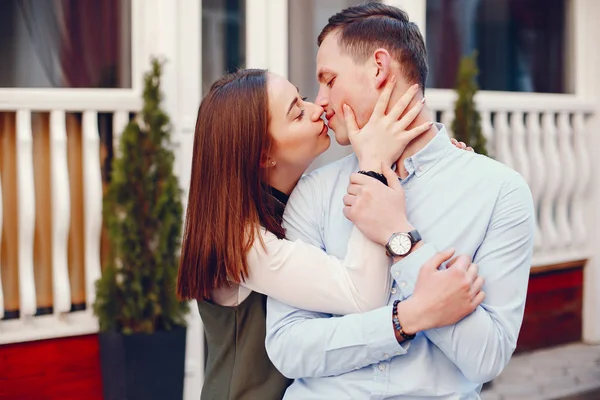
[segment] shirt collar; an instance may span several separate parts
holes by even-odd
[[[419,151],[404,161],[404,166],[408,173],[407,180],[413,173],[418,177],[424,174],[445,156],[448,151],[452,150],[454,146],[451,143],[446,129],[442,123],[435,123],[438,130],[437,135]]]

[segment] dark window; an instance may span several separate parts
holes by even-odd
[[[80,1],[76,0],[41,1],[33,0],[1,0],[0,5],[0,87],[45,88],[131,88],[131,0]]]
[[[427,86],[435,88],[454,88],[457,70],[461,56],[469,54],[474,50],[478,50],[478,63],[480,71],[479,83],[482,90],[554,93],[565,93],[570,91],[566,74],[567,51],[565,43],[566,0],[427,0],[426,38],[429,55],[430,72]]]

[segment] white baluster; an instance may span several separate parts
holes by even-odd
[[[500,111],[495,114],[494,128],[496,139],[496,156],[497,160],[512,168],[513,168],[513,162],[511,154],[511,150],[509,132],[508,117],[507,113],[503,111]]]
[[[119,145],[121,136],[125,128],[129,122],[129,113],[126,111],[116,111],[113,116],[113,151],[114,157],[117,157],[119,153]]]
[[[84,111],[83,116],[83,135],[82,139],[83,153],[83,182],[84,186],[85,256],[86,301],[89,309],[95,300],[95,282],[101,276],[100,261],[100,241],[102,218],[102,202],[103,198],[99,151],[100,143],[98,127],[97,111]]]
[[[491,115],[490,111],[481,111],[481,127],[483,136],[486,138],[486,148],[489,156],[494,157],[495,153],[494,138],[494,130],[492,124]]]
[[[561,242],[567,247],[570,247],[572,243],[572,233],[569,212],[570,205],[577,179],[572,140],[572,134],[568,112],[560,112],[558,116],[557,127],[558,125],[558,144],[559,160],[561,172],[560,187],[557,198],[556,209],[556,224],[562,238]]]
[[[532,193],[533,201],[536,212],[540,209],[541,201],[544,190],[546,177],[544,156],[542,152],[541,145],[540,116],[538,112],[531,111],[527,113],[526,118],[527,140],[527,145],[530,157],[530,179],[528,183]],[[544,246],[544,241],[539,219],[536,216],[536,232],[534,244],[534,249],[539,252]]]
[[[517,171],[521,174],[528,184],[530,180],[529,158],[527,152],[527,147],[525,137],[524,115],[522,111],[517,111],[512,114],[510,124],[510,128],[512,131],[512,152],[515,169]]]
[[[36,299],[33,256],[35,213],[35,203],[33,166],[31,114],[30,110],[18,110],[16,116],[17,183],[18,187],[18,241],[19,248],[18,252],[19,260],[19,296],[21,317],[33,316],[36,312]]]
[[[588,149],[589,143],[583,113],[576,113],[573,117],[573,138],[575,157],[577,161],[577,170],[578,176],[572,207],[572,221],[574,245],[579,248],[585,248],[589,239],[586,227],[588,223],[584,214],[586,210],[586,194],[589,183],[590,177],[591,164]]]
[[[1,320],[4,316],[4,312],[3,291],[2,287],[1,270],[1,257],[0,258],[0,318]],[[3,210],[2,193],[2,189],[1,180],[0,183],[0,244],[2,241],[2,236],[3,216]],[[0,247],[0,252],[1,252],[1,248]]]
[[[545,247],[548,252],[555,252],[561,244],[554,216],[554,209],[558,193],[562,179],[556,140],[556,130],[554,112],[544,112],[542,118],[542,139],[546,174],[547,178],[546,183],[546,187],[541,201],[540,218],[540,224],[544,237]]]
[[[445,127],[450,137],[454,137],[454,133],[452,131],[452,123],[454,119],[454,111],[452,110],[445,110],[447,111],[442,111],[441,116],[441,122]]]
[[[71,298],[68,265],[68,239],[70,223],[70,189],[67,156],[66,113],[62,110],[55,110],[50,113],[50,132],[52,207],[52,246],[53,308],[55,314],[69,312],[71,305]]]

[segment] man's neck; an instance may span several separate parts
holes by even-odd
[[[408,144],[398,160],[396,164],[396,173],[403,179],[407,178],[408,174],[404,166],[404,161],[421,150],[437,135],[438,131],[437,127],[434,124],[428,131],[422,134]],[[413,122],[406,128],[409,130],[421,125],[435,120],[433,113],[425,106],[421,112]],[[422,99],[421,95],[416,97],[406,109],[407,111],[411,109],[414,104]]]

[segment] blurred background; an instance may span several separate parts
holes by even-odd
[[[0,399],[102,399],[98,346],[98,322],[90,309],[109,244],[102,218],[102,201],[121,131],[142,106],[142,76],[150,67],[151,55],[166,59],[163,74],[164,107],[171,119],[175,170],[184,192],[189,181],[194,127],[198,104],[213,81],[224,73],[243,67],[265,68],[287,77],[312,101],[318,89],[315,77],[316,37],[331,15],[361,0],[1,0],[0,5],[0,283]],[[477,50],[479,92],[474,97],[489,155],[519,171],[530,184],[537,212],[537,232],[524,322],[515,356],[505,373],[484,388],[483,399],[600,398],[600,327],[600,172],[593,152],[600,149],[600,27],[600,2],[595,0],[385,0],[407,11],[426,37],[430,69],[425,98],[440,122],[452,127],[460,61]],[[197,399],[203,379],[202,325],[194,304],[188,317],[184,399]],[[350,153],[350,149],[333,144],[310,168],[316,168]]]

